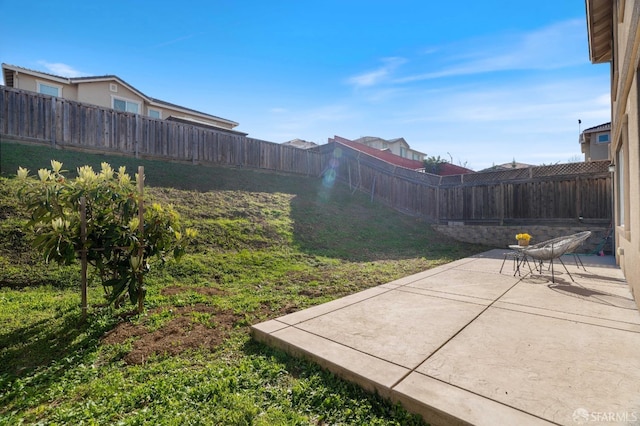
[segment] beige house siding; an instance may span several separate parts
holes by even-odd
[[[610,140],[611,126],[601,125],[592,130],[590,129],[585,130],[581,135],[580,139],[581,147],[581,151],[584,155],[584,161],[594,161],[610,159]],[[607,142],[599,142],[602,137],[606,138]]]
[[[39,92],[38,87],[39,87],[38,83],[43,83],[58,87],[62,90],[61,97],[73,100],[77,100],[77,88],[69,85],[66,81],[40,76],[35,76],[24,73],[18,73],[14,78],[14,87],[20,89],[36,92]]]
[[[78,85],[78,101],[97,105],[109,108],[113,108],[113,97],[116,96],[123,99],[132,100],[136,102],[142,106],[143,99],[125,87],[116,83],[112,83],[118,87],[118,92],[112,92],[109,90],[110,82],[104,81],[99,82],[89,82]],[[141,107],[140,114],[144,113]]]
[[[616,258],[630,286],[637,304],[640,309],[640,117],[639,83],[640,51],[640,0],[586,0],[590,60],[595,63],[611,62],[611,85],[612,121],[610,157],[615,165],[614,180],[614,205]]]
[[[418,161],[423,161],[426,155],[425,154],[410,148],[409,144],[402,138],[387,140],[377,137],[366,136],[355,140],[354,141],[379,150],[387,150],[395,155],[405,158]]]
[[[603,143],[598,143],[598,137],[603,136],[609,136],[608,132],[601,134],[594,134],[591,139],[589,146],[589,150],[587,160],[589,161],[604,160],[609,159],[609,142]]]
[[[118,99],[138,105],[138,114],[149,116],[151,110],[159,111],[161,120],[171,117],[187,120],[195,124],[203,124],[229,130],[233,129],[238,123],[228,120],[148,97],[115,76],[84,77],[76,78],[65,78],[18,67],[2,64],[5,81],[9,75],[10,87],[29,91],[38,92],[38,81],[62,89],[58,97],[108,108],[114,108],[114,100]]]

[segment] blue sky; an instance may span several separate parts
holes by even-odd
[[[6,18],[0,27],[0,62],[67,76],[115,74],[147,95],[239,122],[237,129],[253,137],[279,143],[298,138],[323,144],[335,134],[352,140],[361,136],[404,137],[412,148],[477,170],[512,160],[538,165],[581,160],[578,119],[583,129],[610,121],[609,64],[593,65],[589,62],[584,0],[539,0],[533,3],[501,0],[443,2],[425,1],[275,0],[265,1],[217,0],[176,3],[163,1],[0,1],[0,11]]]

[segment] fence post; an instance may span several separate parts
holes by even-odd
[[[135,138],[134,142],[135,150],[135,157],[133,158],[139,158],[139,138],[140,140],[139,134],[141,130],[141,116],[137,114],[135,118],[135,128],[133,133]]]
[[[50,125],[51,127],[50,132],[51,130],[50,141],[52,146],[55,147],[56,143],[56,129],[57,125],[56,108],[56,104],[57,102],[55,97],[51,99],[51,116]]]
[[[440,186],[436,186],[436,206],[435,219],[437,224],[441,223],[440,222]]]
[[[498,204],[499,209],[499,213],[500,225],[501,227],[504,223],[504,184],[502,181],[500,184],[500,200]]]
[[[191,160],[192,164],[196,164],[196,153],[197,143],[200,137],[200,130],[198,129],[194,129],[193,135],[192,133],[191,148]]]
[[[582,204],[581,195],[580,177],[576,176],[575,180],[576,190],[576,198],[575,196],[576,202],[576,210],[575,212],[577,216],[579,221],[582,221],[583,215],[581,205]]]
[[[375,187],[377,175],[374,175],[373,181],[372,184],[371,193],[370,198],[371,196],[371,202],[375,201],[374,200],[374,197]]]
[[[81,229],[81,311],[82,309],[81,321],[84,322],[87,317],[87,307],[88,303],[87,292],[87,259],[86,236],[87,231],[86,228],[86,198],[81,196],[80,203]]]
[[[243,154],[244,162],[242,165],[243,166],[247,166],[248,164],[247,156],[248,152],[247,145],[247,137],[245,136],[244,138],[243,136],[244,144],[243,143],[244,150]]]
[[[144,189],[144,166],[138,166],[138,177],[137,181],[139,194],[138,213],[139,223],[138,227],[140,238],[140,245],[138,254],[140,261],[139,265],[143,265],[144,259],[143,260],[144,250],[144,201],[143,197]],[[138,311],[139,313],[143,312],[144,306],[144,296],[146,291],[143,286],[143,275],[140,271],[138,274]]]

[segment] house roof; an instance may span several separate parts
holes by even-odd
[[[596,126],[585,129],[582,133],[590,133],[601,132],[609,130],[611,130],[611,121],[607,123],[601,124]]]
[[[38,76],[65,84],[75,84],[92,82],[115,81],[125,86],[152,105],[169,107],[175,110],[181,111],[226,123],[235,128],[239,123],[203,112],[181,106],[148,96],[116,75],[91,76],[75,77],[65,77],[57,75],[8,64],[3,63],[2,66],[5,85],[9,87],[14,87],[13,82],[13,73],[8,71],[21,72],[27,74]]]
[[[414,170],[420,169],[424,167],[424,163],[421,161],[413,160],[401,157],[385,150],[380,150],[369,146],[359,142],[349,140],[338,136],[334,136],[334,141],[350,147],[354,149],[385,161],[394,165]]]
[[[589,51],[590,59],[592,63],[603,63],[612,61],[612,38],[613,22],[613,8],[616,3],[609,0],[585,0],[587,24]]]
[[[460,166],[453,164],[447,162],[440,165],[440,169],[438,174],[443,176],[464,174],[475,173],[473,170]]]
[[[187,117],[177,117],[170,115],[165,119],[168,121],[172,121],[185,124],[196,125],[196,126],[208,128],[222,132],[242,136],[247,136],[248,133],[233,130],[219,126],[214,125],[203,121],[194,119]]]
[[[512,162],[505,163],[497,165],[494,165],[488,168],[479,171],[480,173],[485,172],[498,171],[529,168],[530,167],[534,167],[534,165],[512,161]]]
[[[303,140],[298,138],[282,143],[282,145],[289,146],[306,149],[313,148],[319,146],[315,142]]]
[[[355,141],[352,141],[338,136],[334,136],[333,140],[338,143],[348,146],[354,149],[380,159],[394,165],[414,170],[424,170],[424,162],[401,157],[385,150],[380,150]],[[448,163],[442,163],[439,170],[438,174],[443,176],[473,173],[475,172],[463,167]]]

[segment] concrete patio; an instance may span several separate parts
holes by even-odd
[[[640,316],[624,278],[612,257],[583,256],[586,271],[576,267],[572,257],[562,257],[573,278],[573,283],[560,263],[555,268],[555,285],[548,271],[514,277],[512,261],[507,260],[503,273],[499,272],[506,250],[494,250],[463,259],[321,305],[252,326],[254,338],[298,356],[307,357],[340,376],[404,406],[434,424],[520,425],[531,424],[640,424]]]

